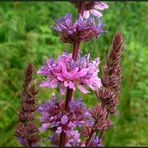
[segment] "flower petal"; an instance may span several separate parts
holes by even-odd
[[[67,87],[68,87],[68,82],[66,81],[64,81],[64,86]]]
[[[74,82],[70,81],[69,83],[69,87],[70,89],[74,89]]]
[[[109,7],[106,3],[100,2],[99,2],[95,4],[94,8],[96,9],[103,10],[108,8]]]
[[[55,132],[59,134],[62,132],[62,127],[58,127],[56,131]]]
[[[64,125],[68,122],[68,116],[67,115],[63,115],[61,119],[61,123]]]
[[[86,75],[88,71],[88,69],[82,69],[81,71],[77,72],[75,76],[73,77],[76,79],[82,77]]]
[[[88,17],[89,19],[90,13],[89,11],[88,11],[84,11],[83,16],[83,17],[87,19]]]
[[[48,127],[50,124],[49,123],[46,123],[42,124],[42,125],[39,129],[40,132],[44,132]]]
[[[100,11],[93,9],[92,8],[91,12],[94,16],[101,17],[102,15],[102,13]]]
[[[78,89],[79,87],[80,91],[84,93],[85,94],[90,92],[84,88],[81,84],[78,84]]]
[[[64,95],[66,90],[65,86],[63,84],[60,89],[61,96],[62,95]]]

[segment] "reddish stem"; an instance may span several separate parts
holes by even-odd
[[[88,146],[89,146],[90,143],[93,135],[95,132],[96,131],[92,128],[88,138],[85,143],[86,148]],[[97,121],[95,121],[93,127],[97,124]]]
[[[86,139],[85,145],[86,147],[89,146],[90,143],[93,135],[95,132],[96,131],[92,129],[87,140]],[[100,133],[99,138],[101,141],[102,136],[104,132],[104,131],[103,129]],[[94,124],[94,125],[97,124],[97,120]]]
[[[62,132],[60,136],[60,147],[64,147],[65,145],[66,133],[62,131]]]
[[[68,107],[70,100],[71,102],[73,90],[68,88],[67,87],[67,91],[65,105],[65,111],[67,111],[68,113],[69,107],[69,105]],[[74,61],[76,61],[78,56],[79,46],[80,48],[80,42],[77,42],[73,43],[73,48],[72,57]],[[62,132],[60,136],[60,147],[64,147],[65,145],[66,137],[66,133]],[[82,1],[78,9],[78,18],[80,13],[82,16],[84,11],[85,5],[85,0],[82,0]]]
[[[90,143],[93,135],[95,131],[93,130],[91,130],[91,131],[88,138],[85,143],[86,148],[88,146],[89,146]]]
[[[69,111],[69,105],[68,107],[70,100],[71,102],[73,90],[68,88],[67,87],[67,91],[65,105],[65,111],[69,112],[67,111]],[[78,56],[78,52],[80,44],[80,42],[75,42],[77,43],[73,43],[73,50],[72,57],[74,61],[76,61]],[[65,145],[66,137],[66,133],[62,132],[60,136],[60,147],[64,147]]]
[[[103,135],[104,131],[103,129],[100,133],[99,137],[100,141]],[[109,112],[107,112],[107,114],[106,118],[108,118]]]
[[[72,57],[74,61],[76,61],[78,56],[79,46],[80,46],[80,42],[77,42],[73,44],[73,50]]]
[[[82,0],[82,1],[79,6],[78,11],[78,18],[80,13],[83,17],[83,15],[85,7],[86,0]]]

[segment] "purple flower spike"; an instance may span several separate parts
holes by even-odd
[[[66,43],[73,43],[79,41],[87,41],[91,39],[99,36],[101,34],[99,33],[105,32],[102,29],[104,25],[102,23],[100,20],[98,21],[95,20],[94,17],[91,16],[87,19],[86,19],[80,15],[78,20],[76,20],[73,24],[72,19],[72,15],[69,13],[62,17],[58,20],[55,20],[56,26],[51,26],[52,29],[58,32],[61,32],[61,40]]]
[[[95,90],[101,87],[101,82],[97,75],[99,71],[98,68],[99,63],[100,63],[98,58],[92,61],[89,61],[89,59],[90,55],[88,54],[82,58],[80,54],[79,55],[77,61],[74,61],[72,58],[72,54],[64,53],[63,55],[58,57],[58,60],[56,60],[50,59],[46,61],[45,65],[40,68],[38,72],[38,74],[46,76],[46,79],[39,85],[42,87],[56,88],[60,83],[61,88],[60,90],[62,95],[66,94],[65,93],[66,87],[68,87],[71,89],[76,90],[76,87],[78,87],[80,91],[84,93],[88,93],[88,90],[84,87],[84,83],[86,85],[93,90]]]
[[[67,113],[65,112],[64,107],[64,101],[60,99],[61,100],[56,100],[53,96],[48,103],[47,100],[45,103],[41,104],[38,108],[38,110],[41,114],[40,118],[45,119],[43,120],[39,120],[42,124],[42,126],[40,128],[40,132],[42,132],[46,130],[49,127],[58,134],[62,132],[63,130],[66,134],[66,132],[72,130],[77,126],[81,125],[89,120],[90,116],[90,114],[86,107],[80,99],[78,100],[72,100],[69,105],[70,111]],[[48,116],[46,115],[47,113],[48,115]]]

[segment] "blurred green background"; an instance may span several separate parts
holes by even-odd
[[[48,26],[54,24],[54,19],[64,15],[68,12],[71,12],[76,18],[76,11],[72,4],[65,2],[34,2],[27,3],[21,2],[0,3],[0,146],[19,146],[14,135],[14,131],[17,121],[17,112],[19,108],[20,98],[19,96],[22,88],[23,76],[24,69],[29,62],[34,62],[36,71],[45,59],[52,55],[55,59],[65,49],[71,52],[71,46],[67,44],[63,44],[60,40],[58,34],[52,31]],[[113,36],[116,31],[122,32],[125,40],[125,49],[122,58],[122,63],[123,75],[120,99],[118,107],[118,112],[112,118],[114,122],[114,127],[108,130],[104,135],[104,144],[108,146],[148,146],[148,106],[147,108],[148,100],[148,41],[147,37],[148,31],[148,3],[144,2],[107,2],[110,7],[109,9],[104,11],[102,19],[108,30],[108,33],[102,35],[97,39],[81,45],[81,49],[83,49],[83,54],[90,52],[92,59],[96,57],[100,57],[102,66],[105,56]],[[74,95],[82,97],[89,107],[96,102],[95,94],[84,95],[78,91]],[[48,98],[56,90],[41,89],[38,98],[39,103]],[[36,73],[34,77],[38,77]]]

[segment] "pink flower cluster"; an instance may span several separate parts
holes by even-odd
[[[39,69],[38,74],[45,76],[47,78],[39,85],[42,87],[57,88],[59,83],[60,85],[60,91],[63,96],[64,96],[66,87],[67,87],[70,89],[76,90],[76,87],[78,87],[80,91],[84,93],[88,93],[89,91],[84,87],[84,83],[86,85],[93,90],[98,89],[100,86],[101,88],[101,81],[99,77],[97,75],[99,71],[98,68],[99,62],[99,58],[97,58],[92,61],[90,61],[90,55],[88,54],[83,57],[81,57],[80,53],[79,53],[77,61],[74,61],[72,58],[72,54],[64,53],[62,54],[64,55],[59,56],[57,60],[51,59],[47,60],[44,65]]]

